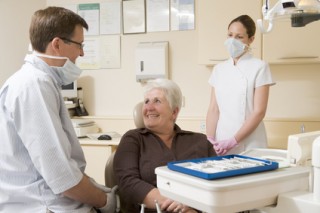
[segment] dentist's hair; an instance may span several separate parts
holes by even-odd
[[[33,49],[41,53],[45,52],[48,44],[56,37],[63,38],[71,39],[73,35],[75,29],[78,24],[87,30],[88,30],[88,25],[84,19],[80,16],[72,11],[62,7],[47,7],[46,9],[42,9],[35,12],[32,18],[29,30],[29,35],[31,43]]]
[[[148,81],[144,88],[144,94],[148,93],[149,92],[154,89],[159,89],[163,91],[168,102],[172,110],[176,108],[178,108],[180,111],[182,104],[182,93],[179,87],[176,83],[171,80],[160,78],[157,79]]]
[[[235,22],[239,22],[245,27],[249,38],[250,38],[255,35],[256,30],[256,26],[255,23],[251,17],[247,15],[241,15],[234,19],[229,23],[228,28],[229,30],[230,25]]]

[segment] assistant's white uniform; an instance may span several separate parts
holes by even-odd
[[[253,104],[255,88],[266,85],[272,85],[274,84],[268,64],[260,59],[254,58],[251,54],[247,53],[238,60],[235,66],[232,58],[229,59],[215,66],[209,80],[209,84],[214,87],[216,98],[220,113],[216,131],[216,141],[232,138],[243,124],[248,117],[253,111]],[[252,134],[242,141],[240,142],[238,146],[230,150],[227,154],[238,154],[246,150],[253,148],[263,148],[267,147],[267,140],[265,128],[263,122],[261,122]]]

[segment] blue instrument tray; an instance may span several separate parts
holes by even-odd
[[[185,160],[170,162],[167,165],[169,169],[204,179],[210,180],[247,174],[260,172],[265,171],[274,170],[278,168],[278,163],[276,162],[240,155],[225,155],[227,156],[222,156]]]

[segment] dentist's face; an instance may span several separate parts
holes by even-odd
[[[77,25],[75,28],[73,37],[70,40],[72,41],[68,41],[61,39],[60,40],[60,52],[61,56],[63,56],[67,57],[74,63],[76,63],[76,59],[80,56],[84,56],[84,52],[83,49],[80,44],[82,44],[84,40],[83,26]]]
[[[161,133],[162,132],[167,130],[168,128],[173,130],[174,123],[177,116],[177,114],[176,110],[172,110],[167,100],[163,91],[159,89],[153,89],[145,95],[144,99],[143,112],[143,118],[145,126],[152,131]]]
[[[241,22],[234,22],[229,26],[228,33],[227,37],[229,38],[233,38],[237,39],[241,41],[249,46],[253,41],[254,40],[254,36],[253,36],[250,38],[248,37],[247,30],[243,25]]]

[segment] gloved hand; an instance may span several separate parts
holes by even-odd
[[[216,155],[219,155],[217,150],[216,149],[214,145],[216,142],[215,138],[212,136],[207,136],[207,140],[212,144],[214,149],[216,150],[214,151],[218,154]]]
[[[216,142],[214,137],[212,136],[207,136],[207,140],[212,144],[214,144],[214,142]]]
[[[232,139],[217,141],[213,143],[214,147],[215,150],[218,155],[223,155],[227,153],[227,152],[233,148],[238,144],[235,138],[235,137],[230,138]]]
[[[105,206],[98,209],[102,213],[113,213],[117,212],[117,202],[116,191],[118,188],[118,186],[114,186],[111,190],[111,192],[106,193],[107,197],[107,202]]]

